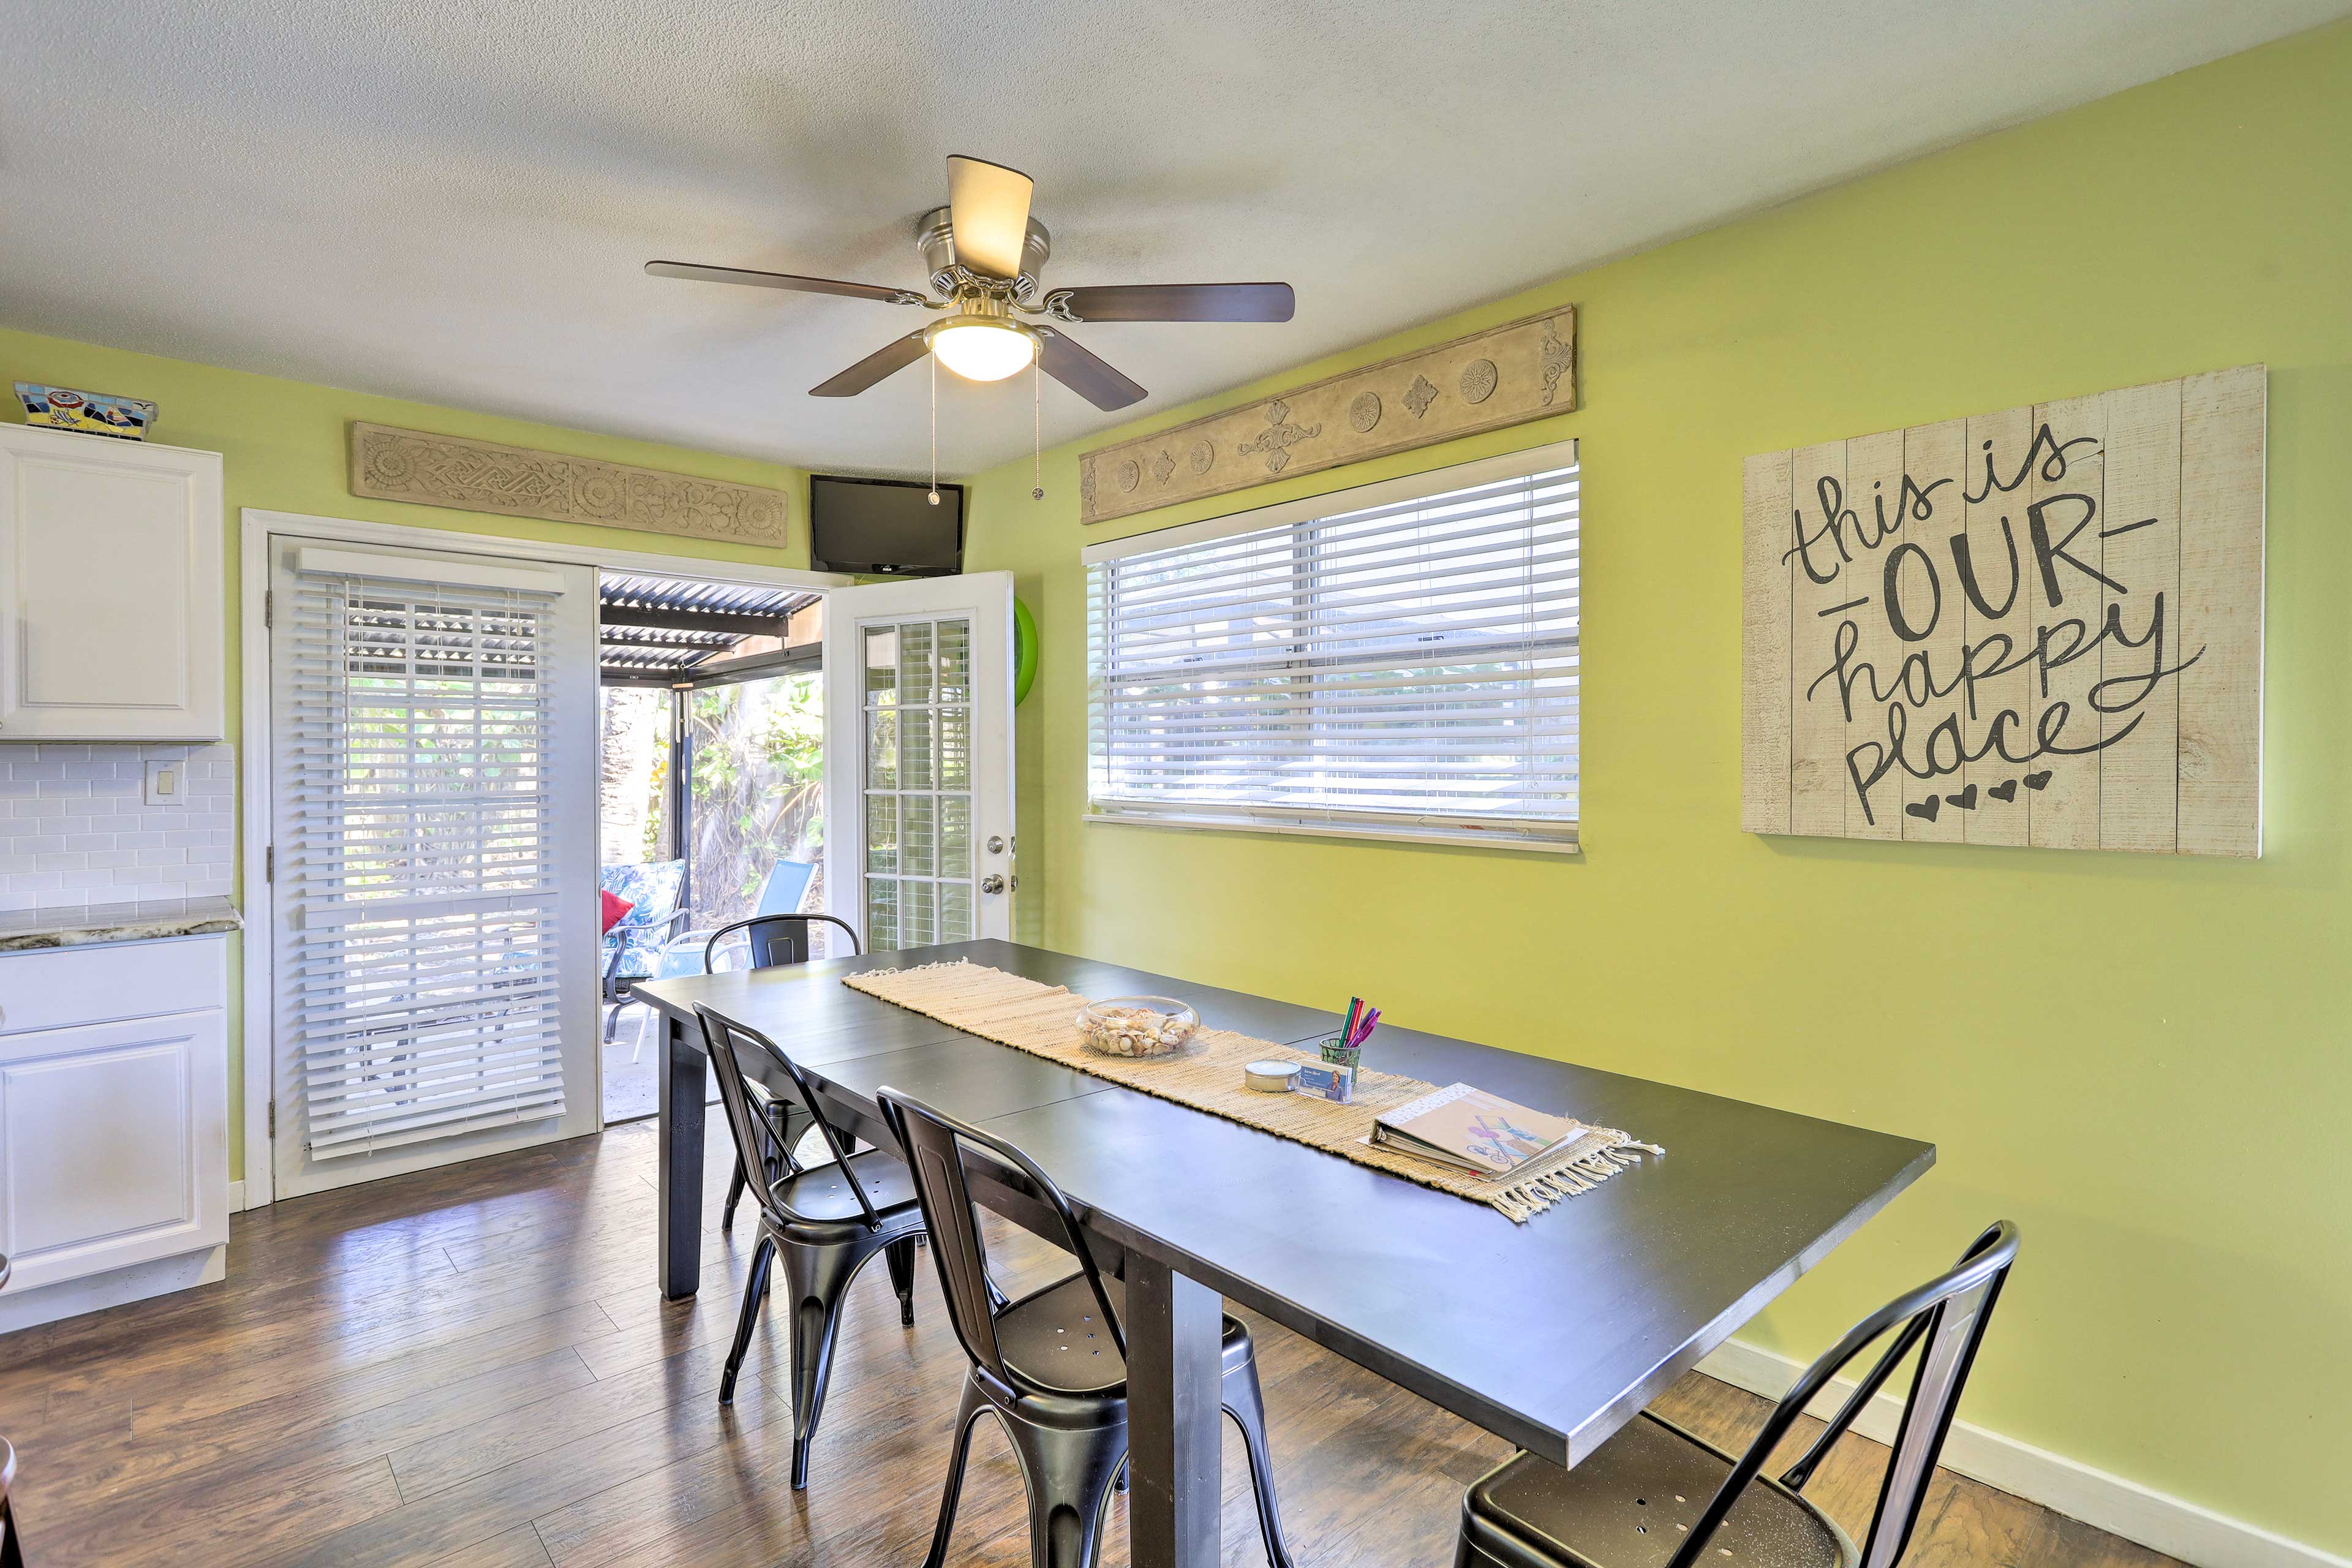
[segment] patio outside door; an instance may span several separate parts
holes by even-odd
[[[827,595],[824,633],[827,755],[825,888],[828,911],[854,924],[870,952],[1012,934],[1013,796],[1012,574],[986,573],[835,590]]]
[[[587,1132],[597,1128],[595,579],[593,570],[271,535],[269,631],[274,1173],[281,1198]]]

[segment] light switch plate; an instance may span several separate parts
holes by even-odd
[[[144,763],[144,802],[150,805],[177,805],[184,803],[186,794],[186,764],[182,759],[149,759]]]

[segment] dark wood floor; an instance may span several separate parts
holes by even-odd
[[[730,1413],[715,1395],[753,1224],[709,1240],[702,1292],[691,1305],[663,1305],[652,1283],[654,1128],[645,1122],[545,1149],[284,1204],[236,1217],[226,1283],[0,1338],[0,1430],[20,1452],[17,1505],[30,1563],[376,1564],[915,1564],[928,1543],[962,1363],[925,1259],[913,1329],[901,1329],[880,1268],[856,1284],[808,1491],[787,1489],[790,1415],[782,1318],[772,1313]],[[1463,1489],[1505,1453],[1498,1441],[1279,1329],[1257,1324],[1286,1522],[1302,1564],[1444,1564]],[[1981,1486],[1944,1475],[1933,1491],[1910,1568],[2165,1568],[2169,1560]],[[957,1561],[1012,1568],[1026,1560],[1020,1479],[1001,1434],[982,1423],[957,1539]],[[1727,1386],[1693,1375],[1664,1402],[1672,1414],[1723,1442],[1752,1430],[1761,1405]],[[1874,1497],[1883,1448],[1851,1438],[1812,1491],[1857,1531]],[[1224,1545],[1228,1563],[1262,1563],[1237,1442],[1228,1439]],[[1003,1249],[1015,1279],[1066,1273],[1041,1245],[1008,1234]],[[1113,1519],[1105,1562],[1126,1563],[1123,1512]],[[709,1169],[713,1225],[726,1174],[719,1148]]]

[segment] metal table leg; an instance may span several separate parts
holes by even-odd
[[[1219,1293],[1153,1260],[1130,1253],[1126,1264],[1129,1402],[1132,1468],[1129,1510],[1133,1568],[1214,1568],[1219,1560],[1223,1299]]]
[[[701,1268],[706,1058],[700,1047],[689,1044],[683,1026],[667,1013],[660,1013],[663,1058],[658,1074],[657,1261],[659,1286],[666,1300],[683,1300],[696,1294]]]

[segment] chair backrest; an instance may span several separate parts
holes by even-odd
[[[1668,1568],[1690,1568],[1706,1559],[1708,1538],[1797,1419],[1843,1368],[1892,1330],[1897,1336],[1807,1451],[1780,1479],[1790,1490],[1801,1490],[1819,1465],[1907,1354],[1918,1347],[1919,1358],[1861,1559],[1862,1568],[1895,1568],[1907,1545],[1976,1353],[2019,1247],[2019,1231],[2011,1222],[2002,1220],[1979,1236],[1954,1268],[1897,1299],[1860,1322],[1808,1369],[1773,1411],[1668,1564]]]
[[[22,1568],[20,1547],[9,1495],[16,1470],[15,1450],[5,1438],[0,1438],[0,1568]]]
[[[618,930],[652,923],[677,912],[687,868],[683,858],[670,861],[606,865],[600,868],[600,888],[632,901],[633,908],[612,929]]]
[[[780,860],[772,866],[764,881],[755,911],[757,915],[785,915],[798,912],[816,868],[814,863]]]
[[[706,973],[717,973],[720,942],[738,932],[745,933],[749,953],[748,968],[756,969],[806,962],[810,956],[809,927],[819,921],[841,928],[851,940],[854,952],[863,953],[856,930],[844,921],[825,913],[755,915],[720,928],[712,933],[705,943],[704,964]]]
[[[965,1146],[973,1146],[1010,1166],[1058,1216],[1068,1249],[1076,1257],[1121,1358],[1127,1354],[1123,1329],[1082,1231],[1066,1197],[1048,1175],[1015,1146],[886,1086],[876,1091],[884,1120],[899,1142],[914,1181],[953,1328],[972,1363],[1009,1390],[1013,1384],[994,1334],[993,1294],[988,1277],[985,1249],[966,1177]]]
[[[835,1163],[841,1167],[869,1229],[878,1230],[882,1222],[866,1192],[849,1167],[845,1143],[824,1113],[805,1074],[770,1037],[698,1003],[695,1007],[719,1088],[721,1100],[735,1142],[739,1169],[748,1188],[758,1195],[763,1210],[781,1224],[800,1218],[777,1200],[765,1172],[760,1151],[773,1140],[751,1100],[738,1050],[748,1049],[761,1053],[788,1074],[804,1107],[820,1131]],[[788,1173],[799,1173],[802,1169],[788,1148],[779,1151]]]

